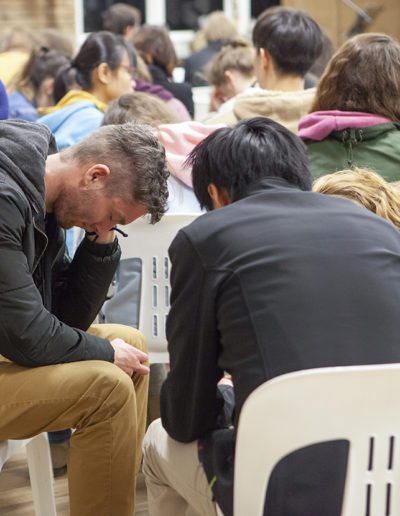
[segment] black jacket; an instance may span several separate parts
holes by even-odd
[[[0,354],[16,363],[27,367],[92,359],[113,361],[114,353],[111,344],[106,340],[90,335],[85,332],[94,319],[105,297],[119,259],[120,253],[118,244],[97,245],[84,238],[71,263],[64,255],[65,243],[64,232],[58,225],[53,216],[45,214],[45,190],[44,177],[46,156],[57,151],[53,135],[44,125],[13,120],[0,122]]]
[[[172,93],[174,97],[181,101],[185,106],[192,118],[194,115],[194,105],[191,86],[187,83],[178,83],[173,81],[169,79],[165,71],[161,68],[157,66],[153,65],[148,66],[150,72],[152,76],[153,83],[161,86]]]
[[[161,391],[161,412],[163,424],[169,434],[178,441],[189,442],[209,435],[217,426],[217,420],[223,402],[217,392],[217,384],[224,370],[232,374],[236,401],[235,425],[242,406],[248,395],[263,382],[288,372],[316,367],[394,362],[400,362],[399,332],[400,280],[400,233],[394,226],[348,200],[302,191],[277,178],[265,180],[245,198],[204,215],[179,232],[170,248],[172,292],[167,327],[171,369]],[[296,465],[286,463],[269,497],[274,516],[321,515],[339,515],[343,467],[347,452],[343,447],[330,450],[325,447],[319,461],[314,456],[311,462],[317,474],[307,476],[308,456],[297,470],[298,476],[290,473]],[[282,486],[289,487],[290,496]]]
[[[204,68],[214,57],[220,50],[222,46],[222,41],[215,41],[210,43],[198,51],[193,53],[184,61],[185,73],[185,81],[189,83],[193,86],[204,86],[208,85],[204,72]]]

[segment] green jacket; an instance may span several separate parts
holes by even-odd
[[[394,123],[383,123],[360,129],[347,129],[331,132],[326,138],[321,141],[305,140],[312,174],[314,178],[337,171],[354,167],[368,168],[374,170],[388,181],[395,181],[400,180],[400,126]]]

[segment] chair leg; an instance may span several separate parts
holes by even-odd
[[[27,457],[35,511],[35,516],[56,516],[56,512],[53,481],[53,473],[49,445],[46,433],[41,433],[30,441],[27,446]]]

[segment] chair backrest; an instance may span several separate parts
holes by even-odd
[[[168,256],[168,248],[179,229],[191,223],[199,214],[167,214],[156,225],[150,225],[147,217],[140,218],[123,228],[129,237],[119,239],[122,252],[122,259],[131,258],[139,258],[142,262],[141,287],[139,315],[139,329],[145,336],[148,344],[150,363],[169,363],[165,330],[166,319],[169,311],[170,281],[170,262]]]
[[[298,449],[315,443],[338,439],[347,439],[350,445],[342,516],[366,515],[371,516],[400,516],[400,412],[399,407],[400,377],[400,364],[322,368],[286,374],[265,383],[253,391],[244,404],[239,418],[235,460],[234,499],[234,516],[262,516],[268,480],[274,467],[281,458]]]
[[[209,113],[209,109],[210,105],[212,88],[211,86],[198,86],[192,87],[192,91],[194,106],[194,121],[202,121],[206,118]]]

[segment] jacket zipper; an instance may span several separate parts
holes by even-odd
[[[37,231],[44,237],[45,243],[41,252],[35,259],[34,264],[33,262],[32,273],[36,270],[36,269],[47,248],[48,244],[48,238],[47,236],[36,224],[34,217],[33,218],[33,226],[36,231]]]

